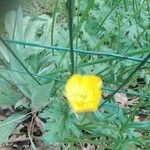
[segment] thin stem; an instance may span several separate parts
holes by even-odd
[[[32,75],[42,79],[45,79],[49,81],[54,80],[59,82],[63,84],[67,82],[64,80],[62,80],[50,77],[43,75],[45,76],[34,74],[32,74]],[[6,71],[15,72],[19,74],[24,74],[28,75],[28,73],[26,72],[24,72],[12,69],[0,68],[1,71]],[[141,98],[142,95],[137,93],[133,93],[122,90],[117,91],[120,93],[124,93],[130,95],[136,96],[140,96]],[[105,87],[101,88],[105,91],[107,91],[114,92],[115,90]],[[16,85],[29,86],[29,84],[24,84],[14,83],[11,81],[9,81],[10,83]],[[149,94],[148,96],[144,96],[144,97],[149,99],[150,98]],[[58,72],[60,72],[59,70]]]
[[[42,85],[41,84],[32,74],[26,67],[23,63],[14,52],[5,42],[3,39],[3,38],[0,37],[0,40],[4,45],[10,52],[13,56],[19,63],[27,72],[36,82],[38,85]]]
[[[127,3],[126,5],[126,0],[123,0],[125,11],[128,12]],[[131,27],[132,25],[132,24],[129,18],[129,23]]]
[[[10,84],[15,87],[15,85],[10,82],[12,81],[10,81],[6,78],[0,74],[0,77]]]
[[[121,89],[128,83],[136,72],[143,66],[150,57],[150,52],[146,58],[145,56],[145,59],[133,70],[127,78],[128,79],[125,79],[122,83],[112,94],[108,96],[106,101],[104,103],[103,102],[101,106],[102,106],[111,98]]]
[[[104,19],[99,26],[99,27],[103,27],[102,26],[105,22],[107,19],[115,9],[120,3],[122,0],[119,0],[119,1],[111,10]]]
[[[78,0],[78,5],[77,18],[77,24],[79,24],[79,20],[80,6],[80,0]],[[76,40],[76,49],[78,49],[78,37],[79,33],[77,33]],[[77,69],[78,55],[76,53],[76,73],[78,70]]]
[[[72,51],[83,54],[96,55],[105,56],[123,59],[133,60],[134,61],[141,62],[144,60],[140,58],[128,57],[130,56],[125,56],[118,54],[106,52],[101,52],[86,50],[75,49]],[[70,49],[68,48],[57,47],[49,45],[45,45],[34,43],[26,42],[22,41],[18,41],[6,39],[2,39],[6,42],[11,43],[15,43],[21,45],[25,45],[33,47],[38,47],[48,49],[54,49],[58,51],[69,51],[70,53]],[[148,52],[150,50],[147,48],[145,48],[145,52],[144,53]],[[147,60],[147,63],[150,63],[150,60]],[[137,52],[135,52],[132,52],[133,54]],[[140,52],[138,52],[138,53],[142,53]]]
[[[119,0],[119,1],[111,10],[106,16],[101,23],[100,22],[99,28],[101,28],[107,19],[112,13],[120,3],[122,0]],[[104,42],[101,40],[95,45],[97,46],[94,46],[93,50],[94,50],[100,47],[102,45],[100,44]]]
[[[89,0],[85,9],[84,12],[83,11],[81,18],[80,16],[80,21],[79,22],[75,28],[74,30],[73,39],[75,39],[75,38],[80,31],[81,28],[83,24],[87,19],[89,15],[90,10],[92,9],[94,5],[94,1],[93,0]]]
[[[74,74],[75,70],[74,60],[74,56],[73,41],[73,0],[67,0],[68,14],[68,22],[69,32],[70,46],[70,52],[71,66],[71,74]]]
[[[55,23],[56,13],[58,5],[58,0],[56,0],[56,1],[54,9],[52,22],[51,35],[51,44],[53,47],[54,43],[54,27]],[[54,56],[54,51],[52,49],[52,53]]]

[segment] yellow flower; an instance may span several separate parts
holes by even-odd
[[[68,80],[65,87],[64,95],[72,108],[76,113],[85,112],[93,112],[97,110],[102,93],[101,86],[102,86],[102,82],[101,78],[98,77],[94,75],[82,75],[76,74],[72,76]]]

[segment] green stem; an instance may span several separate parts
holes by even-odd
[[[3,39],[3,38],[0,37],[0,40],[4,45],[10,52],[13,56],[20,64],[31,77],[35,80],[38,85],[42,85],[41,84],[32,74],[26,67],[23,63],[14,52],[5,42]]]
[[[68,14],[68,22],[69,32],[70,46],[70,52],[71,66],[71,74],[73,75],[75,71],[74,59],[74,55],[73,42],[73,0],[67,0]]]
[[[73,39],[76,37],[80,30],[83,24],[87,19],[90,11],[91,9],[94,5],[94,0],[88,0],[87,6],[86,7],[83,13],[82,14],[82,15],[78,24],[74,30]]]
[[[102,106],[111,98],[121,89],[130,81],[133,76],[146,62],[150,57],[150,52],[147,56],[147,58],[146,56],[144,60],[143,58],[143,60],[130,74],[122,83],[112,94],[108,96],[106,101],[104,103],[103,102],[101,106]]]
[[[79,20],[80,6],[80,0],[78,0],[78,5],[77,18],[77,24],[79,24]],[[77,33],[76,40],[76,49],[78,49],[78,37],[79,33]],[[78,70],[77,71],[78,60],[78,55],[76,53],[76,73]]]
[[[56,13],[58,5],[58,0],[56,0],[56,1],[54,9],[52,22],[51,35],[51,44],[53,47],[54,43],[54,27],[55,23]],[[54,56],[54,51],[52,49],[52,53]]]
[[[120,3],[122,0],[119,0],[119,1],[111,10],[104,19],[99,26],[99,27],[103,27],[102,26],[105,22],[107,19],[115,9]]]
[[[120,3],[122,0],[119,0],[119,1],[111,10],[106,16],[101,23],[100,22],[99,28],[101,28],[107,19],[116,8]],[[98,49],[101,45],[102,41],[100,40],[93,49],[93,50]]]

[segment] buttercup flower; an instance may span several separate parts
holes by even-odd
[[[101,78],[98,77],[94,75],[84,75],[74,74],[76,75],[72,75],[68,80],[65,86],[64,96],[65,96],[70,105],[74,111],[74,112],[78,113],[85,112],[93,112],[97,110],[100,100],[102,93],[101,86],[102,88],[102,82]]]

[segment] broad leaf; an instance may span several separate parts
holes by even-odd
[[[37,110],[37,109],[41,108],[41,107],[46,105],[50,99],[51,86],[53,85],[50,84],[45,85],[37,86],[31,89],[31,97],[32,105],[33,109]]]
[[[25,120],[26,116],[20,113],[16,113],[7,118],[3,121],[0,121],[0,136],[1,134],[0,139],[0,145],[1,145],[6,142],[7,142],[9,137],[18,124],[24,120]]]
[[[22,95],[15,90],[8,84],[4,82],[5,83],[1,82],[0,83],[0,107],[6,107],[4,108],[14,106],[17,102],[17,101],[21,99]]]

